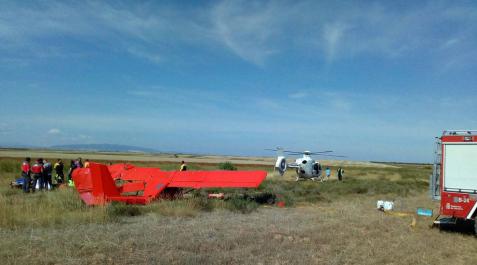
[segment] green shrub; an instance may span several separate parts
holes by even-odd
[[[193,208],[203,211],[211,211],[214,209],[214,205],[211,200],[206,197],[208,196],[196,196],[198,197],[193,197],[190,202]]]
[[[138,206],[134,205],[129,205],[124,203],[118,202],[113,202],[108,205],[106,209],[108,217],[112,220],[116,220],[124,216],[138,216],[142,214],[141,210]]]
[[[223,163],[222,163],[219,164],[218,167],[220,170],[225,170],[236,171],[237,169],[231,162],[227,161]]]
[[[7,173],[13,173],[21,170],[20,169],[21,164],[16,161],[8,160],[3,160],[1,161],[0,162],[0,172]]]
[[[87,208],[86,204],[81,200],[78,193],[70,189],[65,188],[61,188],[47,194],[49,198],[51,206],[59,209],[63,209],[68,211],[83,210]]]
[[[232,211],[237,211],[243,213],[249,213],[257,209],[259,205],[255,201],[245,198],[237,196],[233,196],[227,200],[226,208]]]

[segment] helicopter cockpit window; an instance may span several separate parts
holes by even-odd
[[[308,161],[304,160],[303,159],[302,164],[306,164],[307,162]]]

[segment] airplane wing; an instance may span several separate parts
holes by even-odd
[[[172,172],[171,177],[172,179],[168,187],[193,188],[257,188],[266,177],[268,172],[264,171],[225,171],[180,171]]]
[[[258,187],[265,178],[267,174],[265,171],[227,171],[223,170],[213,171],[162,171],[158,168],[150,168],[138,167],[128,164],[116,164],[108,167],[112,177],[115,179],[132,182],[135,181],[143,181],[151,176],[157,176],[170,178],[169,187],[205,188],[228,187],[233,187],[254,188]]]

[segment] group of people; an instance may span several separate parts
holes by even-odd
[[[36,159],[32,165],[31,161],[31,157],[27,157],[23,162],[21,168],[22,176],[23,180],[23,184],[22,188],[25,193],[31,192],[35,192],[35,190],[49,190],[53,187],[53,183],[52,174],[54,169],[55,175],[55,180],[56,184],[61,185],[66,181],[71,182],[73,172],[76,168],[89,167],[89,162],[87,159],[84,164],[81,158],[75,160],[71,160],[70,168],[68,172],[68,178],[69,179],[65,180],[64,171],[64,162],[60,159],[53,165],[46,159],[40,158]]]
[[[75,160],[71,160],[70,163],[70,167],[68,173],[68,182],[71,183],[72,179],[72,175],[73,171],[77,168],[84,168],[82,167],[88,168],[89,166],[89,161],[87,158],[84,163],[81,157],[79,157],[79,158]]]
[[[344,169],[341,167],[340,166],[337,170],[337,176],[339,181],[342,181],[344,173]],[[326,179],[330,179],[329,178],[331,175],[331,169],[328,167],[326,167],[325,171]]]

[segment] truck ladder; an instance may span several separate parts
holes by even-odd
[[[430,186],[430,195],[433,200],[441,200],[440,187],[441,163],[442,163],[442,143],[440,138],[436,137],[435,148],[434,153],[435,159],[434,157],[433,171],[432,176],[431,174],[429,184]]]

